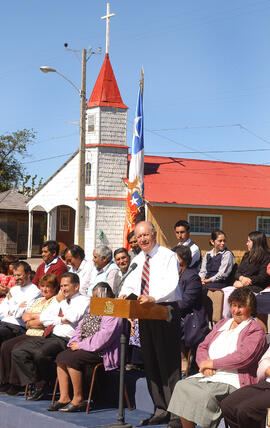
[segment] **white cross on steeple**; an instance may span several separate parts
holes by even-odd
[[[110,53],[109,52],[109,21],[111,17],[115,16],[115,14],[113,13],[110,14],[110,3],[107,3],[107,14],[105,16],[101,17],[102,20],[106,19],[106,54]]]

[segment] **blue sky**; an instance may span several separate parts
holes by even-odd
[[[146,154],[264,164],[270,164],[270,52],[269,48],[270,30],[270,0],[171,0],[165,1],[145,0],[111,0],[111,11],[117,15],[111,19],[110,34],[110,58],[124,103],[128,105],[128,144],[131,145],[133,121],[141,66],[145,69],[144,111],[145,115],[145,150]],[[81,71],[80,61],[73,53],[64,51],[64,42],[69,43],[69,47],[75,49],[103,47],[103,55],[92,55],[87,64],[87,98],[89,98],[104,58],[105,48],[105,22],[100,19],[106,12],[106,0],[46,0],[15,0],[2,3],[0,32],[1,48],[0,89],[1,97],[1,110],[0,133],[4,134],[23,128],[33,128],[37,133],[37,142],[29,148],[30,157],[22,160],[27,171],[46,179],[58,169],[78,147],[79,139],[78,121],[80,108],[78,95],[68,83],[53,73],[45,75],[38,70],[41,65],[48,65],[63,73],[79,87]]]

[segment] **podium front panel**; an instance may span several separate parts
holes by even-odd
[[[110,316],[118,317],[123,318],[132,318],[147,319],[168,320],[168,308],[169,307],[153,303],[150,303],[146,305],[141,305],[138,301],[130,300],[116,299],[106,298],[92,297],[90,301],[90,313],[95,315]]]

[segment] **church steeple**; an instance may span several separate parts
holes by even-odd
[[[106,54],[104,61],[95,85],[87,105],[87,108],[101,106],[113,107],[118,108],[127,109],[128,107],[123,103],[119,89],[117,84],[109,58],[109,54]]]

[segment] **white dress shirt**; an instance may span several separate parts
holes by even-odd
[[[69,272],[74,273],[78,275],[80,280],[80,287],[79,291],[81,295],[87,296],[88,289],[90,284],[92,269],[93,271],[93,263],[88,261],[85,259],[83,259],[78,269],[77,270],[75,269],[71,266],[69,270]]]
[[[157,244],[155,246],[149,254],[150,257],[149,262],[150,267],[149,284],[149,296],[154,297],[157,303],[164,302],[172,302],[181,300],[179,287],[178,286],[179,277],[178,268],[178,264],[176,254],[170,250]],[[141,285],[142,271],[146,255],[142,250],[132,261],[137,264],[137,268],[133,271],[130,274],[126,279],[121,290],[121,295],[125,294],[127,296],[132,293],[136,294],[138,297],[141,293]]]
[[[25,311],[37,298],[41,296],[41,293],[38,287],[35,284],[31,283],[23,287],[19,286],[15,286],[11,288],[9,292],[12,296],[9,300],[8,296],[4,299],[0,306],[0,319],[5,322],[25,327],[25,324],[22,320],[22,316]],[[20,307],[21,302],[26,302],[26,305],[24,307]],[[10,311],[12,315],[8,315]]]
[[[74,335],[75,329],[81,319],[89,310],[90,303],[90,299],[77,293],[71,297],[69,304],[66,299],[59,302],[55,299],[55,301],[46,309],[40,314],[40,322],[46,327],[53,325],[55,326],[52,331],[55,336],[70,338]],[[60,309],[62,309],[63,317],[67,319],[70,323],[68,324],[62,323],[62,317],[59,316]]]
[[[50,267],[58,262],[59,257],[54,258],[50,263],[47,264],[45,261],[44,271],[44,274],[46,274]]]

